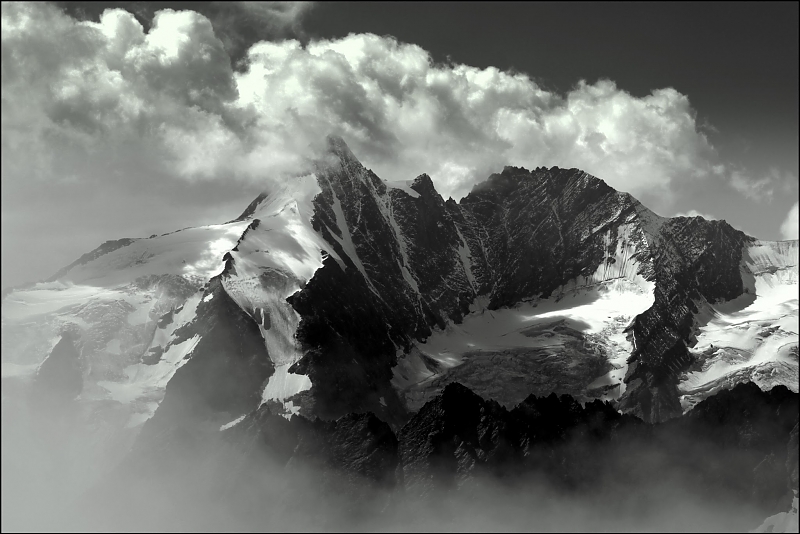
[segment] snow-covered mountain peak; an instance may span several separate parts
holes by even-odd
[[[265,425],[256,440],[280,435],[290,455],[317,449],[304,432],[333,432],[349,444],[370,444],[364,437],[379,430],[381,451],[390,433],[416,418],[419,450],[410,462],[435,450],[430,439],[441,442],[441,419],[424,416],[434,411],[474,412],[480,440],[472,450],[503,451],[485,444],[504,437],[500,405],[563,406],[551,413],[555,427],[586,409],[617,429],[618,409],[652,422],[674,418],[717,391],[750,381],[765,389],[779,384],[798,390],[798,241],[756,241],[722,221],[660,217],[629,195],[578,169],[507,167],[477,186],[459,202],[442,199],[429,175],[387,183],[363,166],[340,138],[330,138],[328,156],[318,159],[315,172],[292,178],[257,196],[237,219],[224,224],[185,229],[150,238],[109,241],[58,272],[51,281],[11,291],[2,301],[2,377],[6,383],[76,407],[89,422],[88,456],[104,469],[115,466],[136,440],[136,457],[149,461],[151,452],[186,444],[203,446],[219,435],[228,445]],[[358,465],[377,456],[341,448]],[[295,414],[337,421],[307,424]]]
[[[601,180],[578,169],[506,167],[477,186],[460,202],[442,200],[429,175],[386,183],[359,162],[341,138],[329,138],[327,156],[318,159],[314,173],[289,179],[255,198],[238,218],[226,224],[192,228],[150,238],[107,243],[63,270],[53,284],[12,292],[3,302],[3,364],[35,369],[59,340],[65,322],[80,328],[86,399],[118,399],[136,426],[152,414],[172,374],[192,360],[194,331],[201,354],[217,342],[203,339],[223,310],[236,316],[229,326],[255,335],[248,342],[263,349],[270,374],[254,393],[275,412],[337,417],[350,411],[370,411],[398,425],[412,408],[456,378],[479,393],[513,404],[531,393],[569,393],[581,399],[604,398],[646,419],[661,420],[681,413],[679,383],[700,357],[692,345],[705,305],[732,301],[749,291],[763,300],[769,287],[782,294],[796,280],[797,242],[777,243],[756,242],[721,221],[660,217],[627,193],[617,192]],[[156,386],[128,388],[139,377],[151,376],[158,365]],[[115,396],[123,383],[135,396]],[[242,414],[223,412],[230,422]]]

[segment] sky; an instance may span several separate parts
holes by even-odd
[[[444,197],[462,198],[473,186],[506,165],[578,167],[631,194],[662,216],[695,215],[724,220],[758,239],[797,239],[798,235],[798,3],[509,3],[83,2],[61,3],[3,3],[2,17],[2,288],[43,279],[109,239],[149,236],[191,226],[220,223],[237,217],[254,197],[297,175],[328,134],[341,135],[361,162],[386,180],[410,179],[428,173]]]

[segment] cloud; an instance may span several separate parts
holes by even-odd
[[[74,213],[72,223],[86,229],[96,208],[117,214],[121,234],[132,235],[142,214],[135,208],[123,208],[123,202],[136,200],[170,207],[176,221],[180,205],[188,199],[206,214],[234,201],[234,191],[270,188],[272,184],[303,169],[329,133],[341,135],[365,165],[387,180],[408,179],[427,172],[443,195],[461,198],[478,182],[507,165],[578,167],[599,177],[617,189],[630,192],[655,210],[672,210],[677,192],[709,177],[729,177],[729,171],[703,133],[687,96],[669,87],[636,98],[609,80],[581,81],[565,94],[546,90],[524,74],[451,63],[437,64],[423,47],[371,34],[353,34],[338,39],[262,41],[302,33],[302,21],[313,5],[307,3],[245,3],[207,5],[208,18],[193,11],[157,10],[147,30],[125,9],[107,9],[96,22],[75,20],[49,3],[2,3],[2,171],[4,219],[20,226],[33,217],[25,203],[40,205],[50,213],[47,225],[53,227],[55,214]],[[747,181],[743,172],[727,179],[764,195],[767,188]],[[54,206],[38,199],[43,189],[71,204]]]
[[[672,217],[701,217],[707,220],[719,220],[715,216],[704,213],[698,212],[697,210],[691,209],[690,211],[677,213]]]
[[[306,37],[302,25],[303,20],[313,7],[315,2],[272,2],[230,1],[228,2],[212,2],[203,8],[204,13],[210,18],[216,32],[234,62],[238,62],[246,52],[249,45],[256,41],[282,39],[289,37]]]
[[[382,176],[393,179],[407,178],[423,172],[430,173],[442,193],[460,197],[474,184],[505,165],[579,167],[601,177],[615,187],[661,202],[668,202],[675,183],[711,174],[715,153],[703,134],[698,133],[688,99],[673,89],[658,90],[644,98],[635,98],[606,79],[590,85],[582,81],[564,97],[544,90],[525,75],[459,65],[434,65],[425,49],[372,35],[351,35],[343,39],[312,42],[304,49],[297,42],[260,43],[249,49],[249,71],[236,76],[241,100],[252,103],[265,120],[262,130],[273,131],[290,123],[292,133],[304,128],[309,133],[332,130],[342,135],[361,158]]]
[[[799,239],[799,229],[798,231],[800,216],[800,203],[796,202],[789,211],[787,217],[781,225],[780,230],[783,239]]]
[[[604,79],[592,84],[581,81],[566,96],[543,90],[526,75],[454,64],[434,64],[427,50],[367,33],[338,39],[313,41],[304,47],[295,40],[256,43],[247,51],[245,72],[233,72],[224,45],[206,18],[191,11],[159,10],[147,34],[133,16],[123,10],[106,10],[98,23],[77,22],[47,5],[3,5],[3,145],[22,144],[52,154],[69,154],[57,164],[76,177],[92,174],[86,165],[114,167],[116,158],[132,159],[167,176],[195,179],[245,178],[259,179],[291,172],[327,133],[341,134],[365,163],[387,179],[410,178],[427,171],[444,195],[463,196],[473,184],[506,165],[579,167],[606,180],[611,186],[667,206],[675,186],[713,173],[717,154],[699,130],[688,98],[671,88],[657,90],[640,99]],[[241,4],[237,8],[283,27],[294,25],[309,8],[303,4]],[[8,165],[30,166],[27,156]],[[46,174],[47,161],[38,163],[38,175]]]
[[[243,2],[221,2],[221,4],[238,4],[248,13],[259,22],[266,24],[278,31],[290,29],[294,31],[301,31],[300,24],[301,20],[313,6],[314,2],[275,1],[271,2],[241,1]]]
[[[4,176],[15,171],[33,170],[33,178],[46,180],[67,175],[89,180],[119,167],[121,160],[132,159],[147,169],[179,175],[193,167],[175,161],[193,157],[175,154],[177,145],[184,151],[187,138],[197,142],[197,147],[220,157],[220,146],[229,143],[236,122],[225,105],[237,99],[237,91],[228,57],[206,18],[190,11],[159,11],[147,35],[133,16],[122,10],[106,10],[99,23],[73,21],[49,5],[3,4],[3,75],[2,116],[3,149],[13,148],[13,156],[3,159]],[[33,169],[29,169],[32,154],[41,162]]]
[[[775,169],[770,174],[759,179],[754,179],[748,176],[744,172],[737,170],[731,172],[730,179],[731,186],[749,199],[758,201],[771,200],[774,191],[773,186],[776,179],[774,175]]]

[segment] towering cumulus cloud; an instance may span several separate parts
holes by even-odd
[[[582,168],[657,205],[668,203],[675,184],[721,171],[713,149],[698,127],[687,97],[672,89],[660,89],[638,99],[608,81],[580,82],[566,96],[543,90],[526,75],[454,64],[435,64],[423,48],[370,34],[350,35],[341,39],[312,41],[305,46],[294,40],[256,43],[247,51],[243,73],[234,72],[224,44],[215,34],[209,20],[194,11],[158,11],[148,33],[128,11],[106,10],[98,23],[79,22],[45,4],[3,4],[3,148],[14,148],[12,155],[3,159],[3,171],[18,170],[44,178],[57,172],[59,178],[102,179],[120,168],[151,168],[159,176],[214,180],[232,177],[261,180],[296,172],[307,153],[329,133],[343,135],[368,164],[388,179],[408,178],[427,171],[445,195],[462,196],[474,183],[504,165],[556,165]],[[30,169],[31,153],[48,156]]]

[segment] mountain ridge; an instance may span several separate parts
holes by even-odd
[[[761,243],[721,221],[659,217],[627,193],[617,192],[603,181],[577,169],[507,167],[476,186],[461,202],[441,198],[428,174],[402,183],[387,183],[362,166],[341,138],[329,140],[329,157],[317,161],[315,172],[286,183],[281,191],[257,196],[239,217],[223,225],[194,228],[132,242],[61,270],[63,281],[80,284],[109,279],[105,286],[117,288],[128,268],[159,279],[142,299],[152,303],[141,343],[154,354],[164,353],[169,345],[146,341],[163,314],[182,304],[173,287],[182,276],[204,292],[196,298],[209,299],[209,282],[218,276],[223,289],[258,328],[275,372],[262,393],[262,402],[278,402],[286,414],[301,412],[329,418],[368,408],[396,426],[448,380],[467,379],[483,393],[475,378],[484,370],[501,382],[522,373],[528,381],[513,390],[524,391],[538,374],[546,377],[532,389],[595,395],[620,402],[620,408],[652,422],[673,417],[684,411],[682,377],[700,360],[690,349],[703,306],[738,298],[745,293],[743,253]],[[499,312],[508,324],[521,320],[519,332],[504,332],[485,343],[464,329],[465,318],[473,326],[478,313],[490,317]],[[609,309],[607,318],[574,314],[570,302]],[[607,372],[603,383],[570,370],[570,359],[587,356],[582,373]],[[178,246],[163,244],[164,255],[146,243],[172,239]],[[446,343],[466,345],[477,340],[477,353],[462,347],[454,351]],[[213,244],[208,250],[181,249],[186,243]],[[543,323],[538,316],[567,317],[566,322]],[[776,276],[767,264],[755,277]],[[789,242],[783,254],[796,254],[796,242]],[[544,338],[557,341],[551,350],[542,345]],[[496,328],[501,319],[477,326]],[[127,362],[138,359],[132,347]],[[555,310],[540,315],[535,307]],[[513,335],[518,345],[503,344]],[[507,404],[522,400],[510,394]]]
[[[58,416],[82,429],[79,488],[88,487],[123,463],[159,476],[159,465],[193,473],[199,466],[186,458],[234,457],[213,479],[230,481],[224,490],[257,476],[261,446],[281,461],[278,473],[321,472],[321,486],[384,508],[400,497],[388,485],[420,494],[469,490],[483,476],[513,477],[513,471],[544,473],[561,488],[583,485],[579,469],[598,469],[580,453],[589,445],[605,455],[614,439],[649,440],[636,429],[615,434],[619,421],[680,427],[714,405],[724,417],[728,389],[755,406],[765,399],[755,389],[795,402],[798,385],[798,241],[759,241],[721,221],[660,217],[629,195],[578,169],[504,167],[459,201],[443,199],[426,173],[407,181],[385,182],[359,162],[343,141],[333,140],[328,154],[312,170],[253,200],[239,217],[223,224],[188,228],[149,238],[107,242],[60,271],[57,279],[10,291],[2,299],[3,419],[31,394]],[[772,514],[784,462],[775,446],[761,441],[757,463],[746,447],[742,455],[754,477],[733,480],[737,492],[748,491]],[[657,453],[678,462],[691,481],[693,462],[680,460],[683,449],[693,446],[688,437]],[[700,465],[713,485],[729,474]],[[654,475],[646,467],[629,481],[633,486]],[[574,449],[562,444],[575,431],[579,437]],[[203,487],[205,470],[189,477]],[[640,455],[633,442],[618,449]],[[289,480],[287,495],[304,487]],[[589,413],[577,430],[569,425]],[[715,426],[705,418],[698,428]]]

